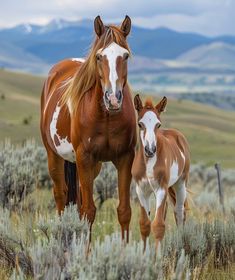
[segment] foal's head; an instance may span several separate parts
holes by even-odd
[[[161,121],[160,116],[161,114],[165,109],[167,102],[167,98],[165,97],[156,105],[154,106],[152,102],[153,101],[146,101],[144,107],[139,96],[140,95],[136,95],[134,99],[135,109],[137,110],[138,116],[138,125],[140,129],[140,134],[141,142],[143,146],[146,157],[150,158],[154,156],[156,152],[157,148],[157,131],[160,127],[161,125]]]
[[[103,99],[105,107],[109,111],[118,111],[121,109],[123,97],[123,89],[127,81],[127,63],[130,52],[126,40],[131,28],[131,20],[127,15],[120,27],[114,26],[105,26],[99,16],[94,20],[94,25],[95,31],[98,37],[98,45],[102,44],[100,48],[96,51],[96,59],[98,78],[100,81],[103,93]]]

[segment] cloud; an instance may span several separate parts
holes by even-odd
[[[106,20],[123,19],[126,14],[130,15],[135,23],[143,26],[150,27],[164,26],[182,31],[192,31],[209,35],[228,34],[235,34],[234,26],[235,24],[235,1],[231,0],[139,0],[88,0],[84,1],[70,0],[42,0],[38,1],[26,0],[9,0],[1,3],[0,20],[0,26],[11,26],[23,22],[45,23],[54,18],[63,18],[73,20],[84,18],[94,18],[98,13]]]

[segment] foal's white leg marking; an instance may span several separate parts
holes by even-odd
[[[136,192],[137,194],[141,205],[145,210],[148,216],[150,216],[150,203],[149,199],[150,199],[151,192],[149,193],[144,193],[141,187],[137,184],[136,187]]]
[[[158,188],[159,189],[155,190],[156,200],[156,214],[158,209],[161,205],[163,200],[164,200],[166,192],[165,192],[164,188],[160,188],[162,187]]]
[[[68,142],[67,137],[66,138],[62,138],[58,135],[56,126],[57,126],[58,117],[60,112],[60,107],[57,105],[55,110],[53,114],[52,120],[50,124],[50,132],[51,138],[58,154],[63,158],[71,162],[75,162],[75,153],[72,144]],[[56,145],[54,137],[56,136],[59,142],[59,145]]]
[[[178,171],[179,171],[178,168],[178,164],[177,162],[173,162],[173,163],[170,169],[170,176],[168,186],[169,187],[176,183],[179,178]]]
[[[100,50],[97,52],[107,56],[107,58],[109,65],[109,77],[112,89],[112,91],[115,95],[116,91],[116,84],[118,77],[116,69],[116,65],[117,57],[119,56],[123,56],[125,52],[126,53],[129,53],[128,50],[122,47],[116,43],[114,42],[112,42],[108,47],[103,50]]]
[[[184,215],[184,205],[186,197],[186,190],[185,181],[181,181],[173,188],[175,189],[176,197],[176,202],[175,209],[178,226],[179,225],[183,223]]]

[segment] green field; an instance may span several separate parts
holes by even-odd
[[[168,103],[167,111],[162,117],[163,127],[170,127],[179,129],[185,134],[190,144],[191,152],[192,162],[204,162],[208,164],[213,164],[219,162],[225,167],[235,168],[235,112],[224,111],[216,108],[189,101],[179,101],[171,99]],[[35,139],[40,143],[39,126],[39,112],[40,96],[44,78],[22,74],[18,74],[0,70],[0,141],[10,137],[13,143],[20,142],[30,137]]]

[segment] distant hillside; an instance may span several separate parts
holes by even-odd
[[[179,56],[176,60],[195,64],[205,67],[205,66],[210,67],[222,68],[227,67],[234,68],[235,62],[235,47],[234,45],[230,45],[226,43],[220,42],[215,42],[208,45],[203,45],[193,49]]]
[[[41,73],[45,73],[45,66],[48,70],[48,65],[53,64],[62,59],[72,57],[85,56],[94,37],[93,21],[89,20],[67,21],[61,19],[51,21],[48,25],[42,26],[27,24],[19,25],[15,27],[0,30],[0,55],[5,53],[6,45],[9,46],[7,54],[5,58],[0,60],[0,67],[4,67],[12,69],[21,69],[25,71],[37,73],[41,70]],[[175,61],[179,56],[182,60],[185,54],[186,62],[192,60],[188,57],[195,54],[196,48],[210,45],[217,42],[221,42],[226,45],[231,47],[235,46],[235,37],[231,36],[223,36],[212,38],[206,37],[198,34],[177,32],[166,28],[149,29],[133,26],[131,34],[128,38],[134,57],[144,57],[153,60],[153,67],[147,69],[152,71],[159,67],[159,63],[167,70],[182,68],[177,61],[177,67],[171,67],[172,63],[165,63],[165,61]],[[189,68],[190,71],[199,70],[195,66],[196,60],[193,65],[186,65],[186,72]],[[144,63],[136,65],[138,69],[146,67]],[[230,69],[231,64],[225,64],[224,67]],[[217,49],[218,57],[222,57],[219,53],[221,49]],[[230,59],[234,59],[233,52]],[[26,60],[22,59],[25,53]],[[132,68],[135,72],[135,63]],[[11,57],[13,58],[18,57],[14,61]],[[226,61],[230,61],[229,56]],[[27,65],[24,64],[27,59]],[[191,50],[194,53],[190,54]],[[209,65],[210,61],[208,57]]]
[[[170,98],[168,101],[167,112],[162,115],[163,127],[171,127],[179,129],[186,134],[190,144],[192,162],[204,162],[212,164],[218,161],[225,167],[231,167],[235,168],[235,148],[234,150],[235,142],[234,132],[235,130],[235,112],[228,112],[215,108],[201,104],[188,101],[178,101]],[[0,141],[3,141],[6,137],[11,138],[13,142],[19,142],[31,137],[35,138],[41,143],[39,131],[40,97],[44,79],[29,75],[18,74],[0,70]],[[157,101],[161,97],[156,97]]]

